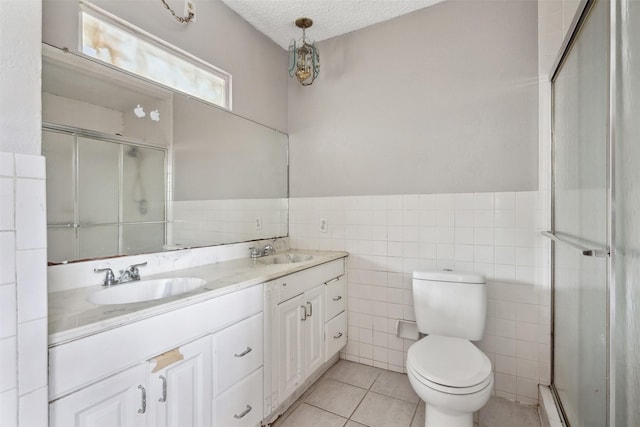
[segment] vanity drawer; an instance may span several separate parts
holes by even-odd
[[[217,374],[217,382],[216,395],[220,394],[247,375],[263,365],[263,314],[259,313],[221,331],[215,335],[215,367]]]
[[[325,287],[326,297],[326,308],[325,319],[330,320],[338,314],[345,310],[346,298],[346,283],[345,276],[343,275],[327,282]]]
[[[276,303],[282,302],[344,274],[344,259],[339,259],[310,268],[269,282],[268,285],[272,291],[277,292],[276,297]]]
[[[259,425],[262,419],[263,387],[263,369],[261,368],[229,389],[215,400],[215,426],[234,427],[254,427]]]
[[[344,310],[343,312],[325,324],[325,361],[329,359],[347,344],[347,314]]]

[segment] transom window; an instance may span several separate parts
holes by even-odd
[[[231,109],[231,75],[163,41],[93,5],[82,3],[80,15],[81,25],[80,50],[84,54],[121,69],[224,108]]]

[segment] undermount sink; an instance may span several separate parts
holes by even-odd
[[[258,261],[264,264],[289,264],[303,262],[313,259],[312,255],[300,253],[291,253],[287,254],[283,254],[267,256],[262,258],[259,258]]]
[[[164,279],[145,280],[115,285],[109,288],[97,292],[89,296],[88,300],[94,304],[105,305],[121,304],[148,301],[165,298],[178,295],[189,292],[204,286],[208,282],[199,278],[166,278]]]

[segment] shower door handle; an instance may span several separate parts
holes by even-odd
[[[600,249],[586,248],[563,237],[558,236],[550,231],[542,231],[541,234],[546,237],[554,241],[566,244],[580,250],[583,256],[597,257],[601,257],[605,258],[610,256],[610,251],[607,249]]]

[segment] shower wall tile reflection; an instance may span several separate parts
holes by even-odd
[[[171,202],[168,236],[169,245],[189,247],[254,240],[287,235],[287,199],[279,199],[240,199],[218,200],[182,201]]]
[[[543,297],[544,241],[539,232],[544,224],[542,210],[546,202],[540,200],[539,192],[501,192],[495,193],[439,194],[310,198],[294,198],[290,200],[290,230],[291,246],[299,249],[345,250],[350,253],[348,264],[349,284],[348,296],[349,340],[342,358],[400,372],[405,372],[406,351],[413,341],[398,338],[395,333],[397,319],[414,320],[411,282],[413,270],[441,269],[448,268],[485,274],[488,282],[488,316],[484,339],[476,344],[491,358],[495,375],[495,395],[526,403],[537,404],[538,383],[548,384],[548,365],[549,337],[548,332],[549,300]],[[327,232],[320,232],[320,219],[327,219]]]

